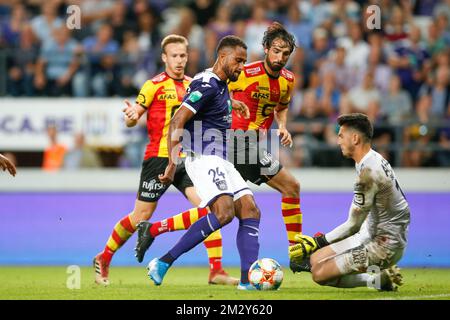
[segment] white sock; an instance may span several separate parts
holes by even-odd
[[[374,287],[375,275],[367,273],[361,273],[359,274],[353,274],[341,276],[341,277],[327,284],[334,287],[345,288],[368,287]]]

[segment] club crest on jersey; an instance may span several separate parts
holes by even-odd
[[[215,183],[217,187],[220,191],[224,191],[227,190],[227,184],[225,180],[218,180],[220,181],[216,181]]]
[[[201,92],[197,91],[192,92],[189,96],[188,100],[189,100],[194,103],[200,100],[202,96]]]

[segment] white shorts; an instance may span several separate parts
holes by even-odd
[[[395,264],[403,255],[404,248],[399,248],[393,249],[380,245],[376,239],[370,239],[364,234],[357,233],[357,234],[330,245],[331,249],[336,253],[334,259],[338,268],[343,275],[355,272],[365,272],[367,268],[376,266],[383,270]]]
[[[187,156],[185,163],[185,167],[188,174],[193,183],[197,193],[201,200],[199,207],[204,207],[208,206],[218,197],[222,195],[232,195],[234,202],[245,195],[253,195],[247,184],[235,168],[232,163],[214,155],[204,155],[196,154],[192,156]]]

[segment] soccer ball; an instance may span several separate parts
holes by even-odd
[[[273,259],[269,258],[263,258],[254,262],[251,266],[249,270],[249,282],[259,290],[277,290],[280,286],[282,282],[283,278],[283,272],[281,267],[279,263]]]

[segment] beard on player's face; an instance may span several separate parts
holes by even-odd
[[[236,81],[238,78],[239,77],[239,73],[230,66],[228,65],[226,65],[224,69],[224,71],[228,79],[232,82]]]
[[[266,57],[266,63],[272,71],[278,72],[279,71],[286,65],[279,61],[277,61],[271,62],[268,55]]]

